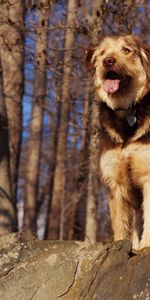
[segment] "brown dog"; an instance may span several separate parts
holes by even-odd
[[[128,238],[132,240],[133,248],[138,249],[146,247],[150,247],[150,47],[143,45],[138,38],[128,35],[129,36],[109,37],[104,38],[99,45],[88,50],[86,60],[89,69],[94,71],[94,82],[96,91],[100,101],[101,137],[101,145],[100,164],[101,176],[108,189],[110,200],[110,211],[114,236],[114,240],[118,240]]]

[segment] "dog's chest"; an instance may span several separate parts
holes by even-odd
[[[136,185],[140,187],[142,186],[145,180],[150,180],[150,145],[144,145],[141,143],[133,143],[123,148],[119,147],[106,151],[101,155],[100,162],[100,166],[102,177],[104,181],[107,185],[117,184],[121,185],[131,181]]]

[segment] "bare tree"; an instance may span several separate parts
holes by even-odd
[[[23,82],[24,45],[23,43],[24,37],[24,5],[22,0],[12,0],[8,1],[1,1],[0,6],[0,49],[2,64],[4,91],[5,96],[8,119],[9,135],[10,159],[11,180],[12,188],[12,194],[14,198],[16,198],[16,194],[18,175],[18,171],[20,152],[21,141],[22,125],[22,106]]]
[[[49,233],[49,226],[51,215],[51,204],[53,195],[54,179],[55,170],[56,166],[57,148],[57,142],[59,129],[60,121],[60,113],[61,105],[59,91],[57,84],[58,64],[59,63],[58,58],[58,53],[54,55],[53,64],[54,62],[54,76],[53,81],[55,93],[55,109],[53,114],[51,114],[50,119],[50,141],[49,148],[50,158],[48,164],[49,168],[47,184],[47,192],[48,190],[47,197],[47,208],[45,226],[45,231],[44,236],[47,240]]]
[[[84,101],[82,118],[82,126],[81,137],[80,150],[79,157],[78,170],[78,174],[77,178],[75,182],[75,191],[73,197],[74,208],[72,204],[72,226],[70,226],[70,231],[72,231],[72,236],[70,237],[77,239],[84,239],[85,229],[86,209],[87,187],[88,178],[89,158],[89,145],[90,113],[90,98],[88,94],[89,90],[89,86],[87,83],[86,88],[86,93]]]
[[[5,102],[4,92],[3,88],[2,75],[1,63],[0,66],[0,235],[3,235],[11,232],[15,230],[16,230],[16,213],[15,204],[12,197],[11,185],[10,174],[10,166],[9,145],[8,123]]]
[[[92,112],[91,113],[91,129],[90,144],[89,149],[90,147],[89,164],[89,172],[88,177],[87,194],[86,215],[86,224],[85,235],[86,239],[88,239],[92,242],[96,242],[97,234],[97,225],[96,214],[97,202],[100,194],[99,192],[100,188],[99,173],[98,167],[99,163],[99,147],[100,149],[99,136],[100,123],[99,112],[99,105],[92,98],[91,108]]]
[[[89,239],[92,242],[96,242],[97,234],[97,223],[96,216],[97,204],[99,196],[100,186],[98,167],[99,147],[100,149],[99,136],[100,123],[99,112],[99,105],[95,100],[95,96],[91,92],[92,90],[90,85],[91,79],[89,76],[87,83],[87,88],[89,92],[89,100],[91,104],[90,107],[91,114],[90,115],[90,132],[89,155],[89,161],[87,187],[86,213],[85,235],[85,239]],[[91,37],[91,43],[96,44],[99,42],[102,32],[103,22],[102,13],[102,9],[103,1],[95,1],[89,5],[91,5],[91,8],[89,12],[89,7],[86,7],[86,17],[89,23],[93,29],[90,33]]]
[[[37,209],[38,182],[39,174],[40,151],[41,147],[41,140],[43,121],[43,107],[45,96],[46,67],[47,39],[48,26],[49,10],[49,6],[46,0],[41,0],[39,4],[38,25],[37,33],[36,56],[35,76],[34,89],[34,100],[32,112],[32,116],[30,128],[30,136],[28,141],[27,150],[27,159],[25,169],[25,192],[24,215],[24,227],[36,233]]]
[[[75,14],[76,10],[76,0],[70,0],[68,2],[67,25],[65,43],[65,49],[67,50],[64,56],[64,67],[62,87],[61,105],[61,109],[60,124],[58,136],[56,165],[54,177],[54,182],[52,199],[51,208],[51,214],[49,222],[48,237],[54,239],[63,238],[64,211],[64,200],[65,178],[65,163],[66,153],[67,133],[68,127],[69,105],[69,98],[71,69],[72,55],[72,49],[74,41]]]

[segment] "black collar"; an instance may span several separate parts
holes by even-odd
[[[126,109],[118,108],[113,111],[122,112],[126,112],[130,114],[134,113],[136,110],[136,104],[134,101],[133,103],[130,107]]]
[[[124,109],[118,108],[115,110],[114,111],[116,112],[123,113],[125,114],[124,119],[126,119],[127,123],[130,127],[132,127],[136,124],[137,120],[136,111],[136,105],[135,103],[127,109]]]

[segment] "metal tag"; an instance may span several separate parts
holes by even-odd
[[[129,125],[131,127],[136,123],[137,119],[135,116],[129,115],[131,116],[127,116],[126,118]]]

